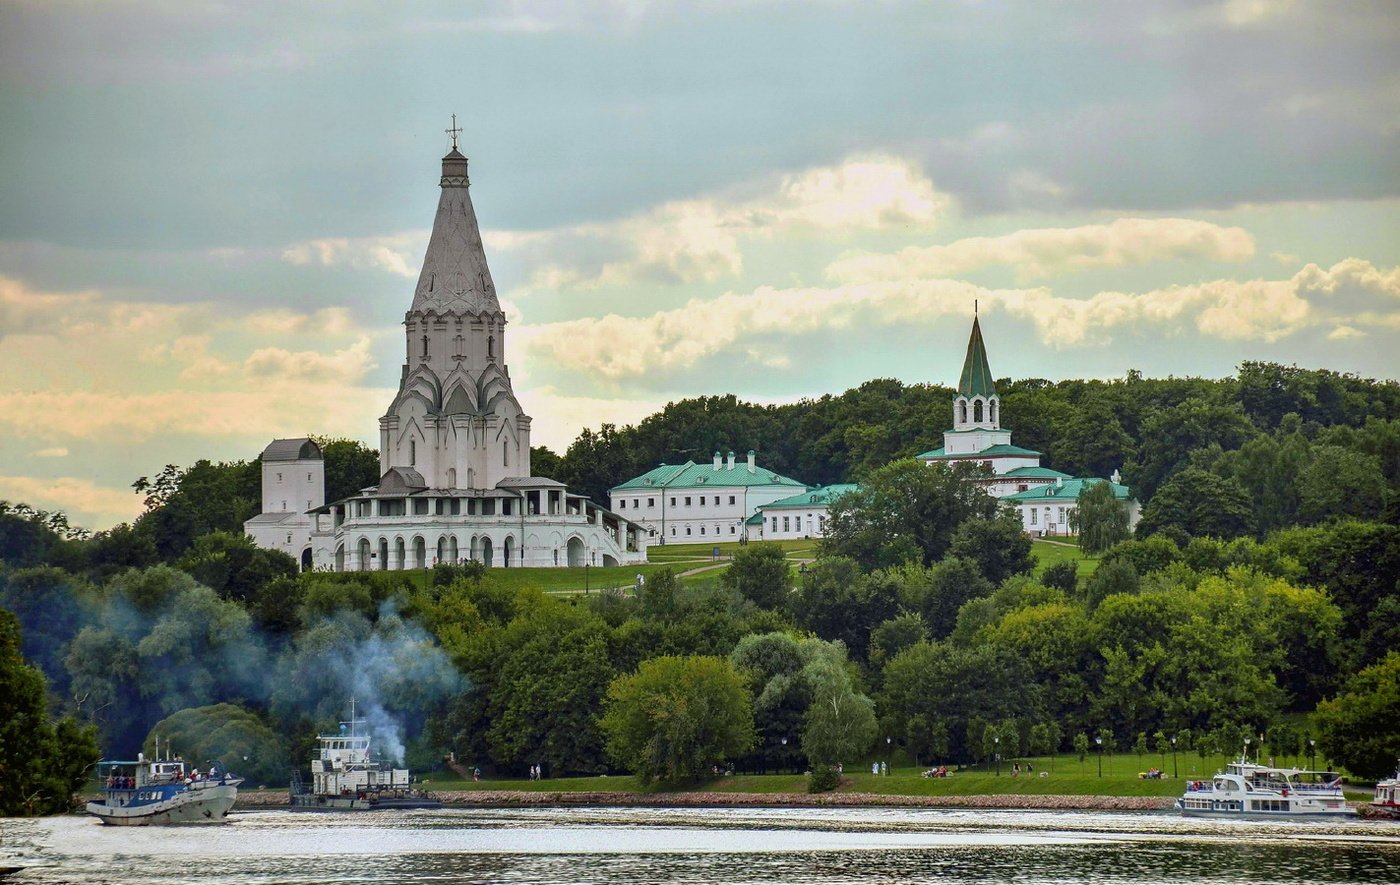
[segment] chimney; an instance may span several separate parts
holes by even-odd
[[[1058,490],[1063,488],[1064,484],[1063,477],[1056,477],[1056,489]]]
[[[1121,478],[1120,473],[1116,468],[1112,474],[1110,478],[1111,482],[1116,485],[1121,484]]]
[[[755,462],[755,450],[749,450],[747,454],[747,471],[752,474],[756,471]]]
[[[735,465],[735,453],[732,449],[727,452],[726,465],[728,470],[733,470]]]
[[[713,455],[713,470],[717,471],[721,469],[721,455],[720,451],[716,450]]]

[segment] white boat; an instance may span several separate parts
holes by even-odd
[[[1333,818],[1354,816],[1355,812],[1347,803],[1342,792],[1340,775],[1335,773],[1260,765],[1242,757],[1209,780],[1188,781],[1186,791],[1177,804],[1183,816],[1250,818]]]
[[[364,728],[364,721],[355,719],[353,698],[350,721],[342,722],[340,733],[318,735],[319,748],[311,761],[311,785],[304,784],[298,771],[293,772],[290,801],[291,810],[338,810],[349,811],[436,808],[441,807],[440,801],[416,786],[407,769],[397,769],[374,757],[371,751],[371,738]]]
[[[242,779],[230,774],[215,762],[206,773],[188,767],[182,759],[148,760],[139,753],[136,761],[100,761],[97,771],[103,798],[87,803],[86,810],[107,825],[138,826],[183,823],[223,823],[235,802]]]
[[[1384,779],[1377,782],[1373,799],[1365,808],[1369,816],[1382,817],[1400,818],[1400,762],[1397,762],[1397,772],[1392,778]]]

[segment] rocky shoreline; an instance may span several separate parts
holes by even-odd
[[[842,792],[814,794],[802,793],[665,792],[645,793],[615,791],[437,791],[433,794],[447,806],[482,808],[585,806],[605,807],[926,807],[1057,810],[1159,811],[1171,808],[1176,800],[1170,797],[1126,797],[1083,795],[1040,795],[1020,794],[941,796],[916,796]],[[238,808],[287,806],[289,798],[284,791],[240,791]]]

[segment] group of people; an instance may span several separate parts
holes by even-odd
[[[1013,762],[1012,771],[1012,777],[1018,777],[1022,770],[1020,762]],[[1031,762],[1027,761],[1024,769],[1027,774],[1031,774],[1034,770]]]
[[[105,786],[109,789],[135,789],[135,778],[130,776],[108,775]]]
[[[537,781],[541,779],[542,775],[542,766],[538,764],[532,764],[529,768],[529,778],[533,781]]]
[[[929,769],[923,772],[921,776],[927,778],[945,778],[949,776],[949,772],[946,766],[939,765],[938,767]]]

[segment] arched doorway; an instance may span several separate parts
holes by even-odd
[[[370,540],[363,538],[359,541],[357,554],[358,560],[358,569],[361,571],[369,571],[372,561],[372,552]]]
[[[481,537],[481,556],[480,561],[485,565],[489,567],[492,563],[492,559],[493,549],[490,537]]]
[[[405,541],[401,538],[397,538],[395,542],[394,557],[394,566],[396,570],[401,570],[407,567],[406,560],[407,551]]]
[[[436,559],[439,563],[447,561],[447,537],[440,537],[437,542],[436,549]]]
[[[334,557],[334,570],[337,572],[343,572],[345,569],[345,546],[342,544],[337,546]]]
[[[447,561],[456,564],[459,558],[458,543],[455,536],[449,536],[447,540]]]
[[[426,542],[421,536],[414,539],[414,563],[413,567],[419,569],[425,569],[427,566]]]
[[[302,551],[301,558],[301,571],[311,571],[313,564],[313,557],[311,548],[309,547]]]
[[[385,539],[381,538],[379,542],[378,565],[378,570],[387,570],[389,566],[389,542]]]
[[[567,543],[567,565],[570,567],[582,567],[585,563],[585,550],[584,545],[581,539],[577,537],[571,537]]]
[[[515,549],[515,545],[512,536],[508,535],[504,540],[503,549],[503,567],[511,567],[512,561]]]

